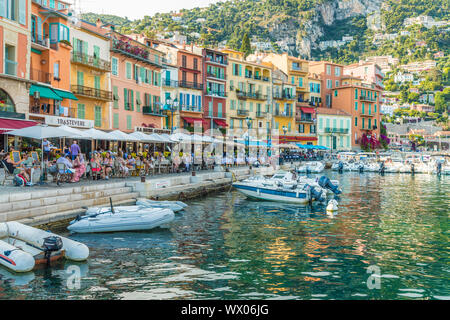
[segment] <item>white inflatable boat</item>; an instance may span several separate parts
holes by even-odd
[[[83,244],[61,236],[15,222],[7,222],[5,223],[0,223],[0,264],[11,270],[18,272],[26,272],[31,270],[38,264],[64,257],[70,260],[79,261],[83,261],[87,259],[89,255],[89,250],[87,246]]]
[[[155,228],[170,222],[174,219],[175,216],[173,210],[162,208],[142,208],[137,206],[119,207],[113,207],[113,211],[109,208],[98,208],[97,214],[91,211],[84,216],[78,216],[75,220],[71,221],[68,230],[79,233],[115,232],[118,231],[128,231],[147,230]]]
[[[167,208],[173,210],[171,211],[177,212],[183,210],[188,205],[180,201],[159,201],[142,198],[139,198],[136,203],[137,206],[147,207],[154,208]]]

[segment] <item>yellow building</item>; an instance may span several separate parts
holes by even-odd
[[[228,128],[234,132],[235,138],[241,138],[244,133],[248,131],[248,127],[247,120],[250,120],[250,136],[255,139],[263,141],[267,141],[270,137],[269,129],[271,128],[271,95],[272,87],[271,83],[272,69],[265,65],[244,60],[243,53],[229,49],[226,49],[221,51],[228,54],[227,79],[227,95],[226,110]]]
[[[287,82],[288,79],[286,74],[280,70],[276,69],[273,71],[272,84],[273,87],[272,92],[272,103],[273,107],[272,118],[272,128],[278,131],[279,139],[279,143],[285,143],[291,141],[295,141],[295,137],[299,135],[296,128],[295,115],[296,85]]]
[[[309,81],[308,76],[309,65],[308,61],[296,57],[290,56],[286,53],[280,54],[271,53],[266,55],[262,58],[262,62],[270,63],[277,68],[286,74],[288,79],[288,83],[296,86],[295,112],[296,132],[298,134],[285,137],[288,142],[295,142],[305,144],[317,144],[315,117],[315,109],[310,103]]]
[[[110,86],[110,73],[111,69],[110,50],[110,42],[108,38],[96,32],[97,26],[82,22],[80,27],[72,26],[70,32],[72,37],[71,70],[71,90],[79,100],[76,105],[75,116],[79,119],[91,120],[89,123],[94,127],[98,129],[111,129],[110,103],[113,97]]]

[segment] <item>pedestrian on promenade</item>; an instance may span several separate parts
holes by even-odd
[[[72,162],[81,152],[80,147],[78,145],[76,140],[74,140],[73,143],[70,148],[70,153],[72,158]]]
[[[42,143],[42,147],[45,161],[46,160],[49,160],[51,148],[52,144],[51,146],[50,140],[49,142],[46,138],[44,138]]]

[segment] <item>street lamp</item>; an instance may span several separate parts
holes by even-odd
[[[247,158],[249,161],[250,151],[249,139],[250,135],[250,129],[252,125],[252,119],[248,117],[247,116],[246,121],[248,129],[247,134],[247,143],[248,149],[247,154]]]
[[[288,129],[286,126],[284,126],[282,127],[284,134],[284,143],[286,143],[286,133]]]
[[[173,114],[175,110],[177,110],[178,105],[178,101],[176,97],[172,102],[172,100],[169,95],[169,97],[165,99],[166,103],[164,107],[165,110],[170,110],[171,112],[171,135],[173,132]]]

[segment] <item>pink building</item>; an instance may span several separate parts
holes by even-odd
[[[384,90],[383,81],[384,75],[382,72],[380,67],[376,64],[372,62],[363,61],[359,61],[359,63],[352,64],[344,67],[344,72],[343,70],[344,75],[348,75],[353,76],[372,83],[376,86],[376,89],[380,90]]]

